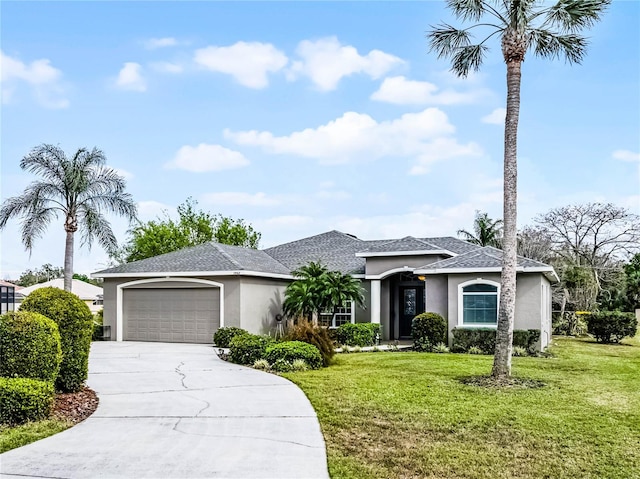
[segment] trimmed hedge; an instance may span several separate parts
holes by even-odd
[[[286,341],[272,345],[267,348],[265,359],[272,365],[283,361],[292,364],[294,360],[302,359],[311,369],[319,369],[323,365],[322,357],[318,348],[305,342],[297,341]]]
[[[496,328],[454,328],[452,331],[453,337],[452,352],[466,352],[472,347],[479,348],[483,354],[494,354],[495,350],[496,332]],[[540,337],[540,331],[535,329],[528,330],[514,330],[513,339],[513,345],[527,349],[530,353],[534,352],[536,344]]]
[[[419,351],[428,351],[438,344],[447,342],[447,331],[448,327],[447,322],[441,315],[431,312],[426,312],[418,315],[412,320],[412,335],[414,343],[414,350]]]
[[[0,378],[0,422],[11,426],[21,424],[28,421],[36,421],[48,417],[53,407],[55,394],[54,385],[50,382],[27,378]]]
[[[638,323],[637,319],[634,313],[628,313],[616,311],[601,311],[599,312],[594,312],[586,316],[585,320],[587,321],[588,332],[594,336],[598,342],[608,343],[615,342],[617,343],[625,337],[632,337],[636,335]]]
[[[229,361],[239,364],[252,366],[258,359],[265,359],[267,347],[274,343],[273,339],[269,337],[250,334],[244,334],[236,335],[230,342]]]
[[[10,312],[0,316],[0,376],[9,378],[14,377],[37,379],[53,383],[58,375],[62,358],[60,337],[56,323],[50,319],[38,313],[23,311]]]
[[[380,336],[380,324],[374,323],[347,323],[338,327],[336,334],[338,343],[341,344],[351,346],[360,346],[362,347],[375,345]]]
[[[75,392],[81,390],[88,375],[88,360],[93,330],[93,316],[87,305],[75,294],[54,287],[47,287],[34,290],[22,303],[20,310],[25,311],[37,312],[51,319],[57,323],[61,339],[62,359],[58,376],[55,385],[57,389],[63,392]]]
[[[214,333],[213,338],[213,342],[215,346],[223,348],[228,348],[232,339],[238,335],[249,334],[246,330],[236,327],[221,327]]]
[[[327,366],[331,363],[332,359],[335,354],[334,343],[330,337],[328,329],[320,326],[315,325],[306,320],[299,320],[296,324],[288,328],[283,339],[286,341],[301,341],[313,345],[319,350],[323,360],[323,365]]]

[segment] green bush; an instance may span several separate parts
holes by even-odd
[[[317,347],[307,343],[299,341],[287,341],[271,345],[267,349],[265,359],[271,364],[273,369],[277,361],[282,360],[290,364],[299,359],[304,360],[311,369],[319,369],[322,365],[322,357]]]
[[[2,377],[0,380],[0,423],[10,425],[17,425],[29,421],[36,421],[48,417],[53,406],[55,394],[54,385],[50,382],[27,378],[6,378]]]
[[[637,319],[635,314],[616,311],[601,311],[586,315],[586,320],[588,328],[588,332],[594,336],[598,342],[609,343],[614,342],[618,342],[625,337],[632,337],[636,335],[637,329]]]
[[[265,359],[266,352],[269,345],[273,344],[274,340],[268,337],[246,333],[237,335],[230,341],[229,348],[229,357],[230,361],[239,364],[252,366],[257,361],[261,359]]]
[[[62,358],[59,332],[56,323],[50,319],[40,314],[26,311],[10,312],[0,317],[0,376],[9,378],[14,377],[37,379],[53,383],[58,375]]]
[[[345,323],[337,328],[336,334],[338,343],[350,346],[371,346],[375,345],[380,336],[380,324],[374,323]]]
[[[238,335],[249,334],[246,330],[236,327],[221,327],[214,333],[213,338],[213,343],[218,347],[225,348],[229,348],[231,340]]]
[[[283,339],[286,341],[301,341],[315,346],[321,352],[324,367],[330,364],[335,353],[335,346],[333,341],[329,335],[328,329],[320,326],[314,325],[310,322],[306,320],[299,320],[295,325],[289,326]]]
[[[563,316],[558,313],[553,315],[553,322],[552,324],[553,334],[559,335],[576,336],[578,337],[587,335],[587,324],[583,316],[572,311],[570,312],[565,312]]]
[[[74,294],[54,287],[47,287],[34,290],[21,304],[21,311],[37,312],[55,321],[58,326],[61,340],[62,358],[60,369],[55,385],[57,389],[63,392],[75,392],[81,390],[88,375],[88,361],[93,329],[93,316],[87,305]]]
[[[453,339],[452,350],[455,352],[466,352],[472,347],[479,348],[483,354],[494,354],[495,350],[496,328],[453,328]],[[529,330],[514,330],[513,339],[513,346],[522,347],[531,353],[535,351],[536,344],[540,337],[540,331],[535,329]]]
[[[427,351],[432,349],[436,345],[440,343],[446,343],[447,339],[447,321],[439,314],[430,312],[426,312],[416,316],[412,322],[412,335],[414,343],[414,350],[419,351]]]

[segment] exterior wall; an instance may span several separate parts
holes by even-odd
[[[550,321],[550,302],[543,306],[542,300],[544,284],[550,283],[542,274],[535,273],[527,274],[519,273],[517,277],[516,294],[516,303],[514,329],[537,329],[541,331],[541,348],[547,347],[551,330]],[[454,274],[448,275],[448,319],[449,331],[458,326],[458,285],[467,281],[481,279],[500,283],[500,273],[484,273],[482,274]],[[450,344],[452,339],[450,334]]]
[[[448,284],[447,277],[443,275],[434,275],[425,277],[426,297],[426,305],[425,310],[428,312],[432,312],[442,315],[446,320],[448,317]]]
[[[405,266],[412,268],[416,268],[427,265],[446,258],[446,256],[436,255],[418,255],[414,256],[399,256],[377,257],[370,257],[366,258],[366,262],[365,271],[367,275],[377,275],[397,268],[401,268]]]
[[[390,306],[391,298],[391,283],[388,279],[381,281],[381,314],[382,340],[389,340],[391,337],[391,304]]]
[[[239,325],[250,332],[260,334],[274,333],[276,326],[275,316],[282,313],[282,305],[284,298],[284,294],[288,281],[253,277],[242,277],[240,281],[240,295],[239,302],[240,308]]]
[[[218,282],[224,284],[224,316],[222,319],[224,326],[235,326],[240,327],[240,279],[237,277],[204,277],[197,278]],[[104,305],[103,324],[111,327],[111,340],[116,340],[117,336],[117,306],[116,301],[118,285],[132,281],[152,278],[131,277],[126,278],[105,278],[103,283]],[[136,288],[188,288],[209,287],[206,285],[196,283],[177,281],[165,281],[160,282],[136,285]]]
[[[361,283],[364,290],[365,306],[364,308],[360,307],[356,307],[355,316],[355,323],[367,323],[371,322],[371,282],[367,280],[362,280]]]

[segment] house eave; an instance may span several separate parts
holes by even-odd
[[[292,280],[296,279],[292,275],[288,274],[273,273],[244,270],[225,270],[221,271],[186,271],[174,272],[176,271],[142,272],[104,273],[97,272],[90,275],[93,278],[102,278],[106,279],[111,278],[149,278],[164,277],[169,278],[174,277],[231,276],[247,276],[268,278],[275,279]]]
[[[476,273],[501,273],[502,269],[501,267],[486,267],[484,268],[440,268],[418,269],[414,269],[414,274],[426,275],[447,274]],[[546,275],[549,275],[557,280],[558,278],[553,268],[549,267],[517,267],[516,271],[520,273],[542,273]]]

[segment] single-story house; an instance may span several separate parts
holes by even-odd
[[[21,287],[9,282],[0,279],[0,314],[4,314],[8,312],[14,311],[16,309],[15,302],[16,291],[20,291]]]
[[[72,279],[72,293],[76,294],[88,306],[92,313],[96,313],[102,309],[103,297],[103,288],[94,285],[77,279]],[[31,292],[44,287],[54,287],[60,289],[64,289],[64,278],[59,278],[26,287],[16,291],[16,303],[21,303]]]
[[[480,247],[452,237],[421,238],[407,237],[401,239],[368,241],[337,231],[324,233],[262,250],[225,245],[213,242],[99,271],[92,275],[104,279],[104,324],[111,326],[112,340],[124,340],[210,343],[214,332],[221,326],[236,326],[255,333],[264,333],[275,330],[277,315],[281,314],[285,288],[293,279],[291,271],[312,261],[319,261],[330,269],[348,273],[361,280],[365,290],[366,306],[361,308],[346,304],[337,314],[320,317],[321,322],[331,328],[347,322],[381,323],[384,340],[409,338],[414,315],[427,311],[438,313],[447,319],[450,330],[456,327],[496,327],[502,251],[489,247]],[[558,279],[551,266],[519,256],[518,260],[515,329],[540,329],[540,348],[547,347],[551,334],[551,283]]]

